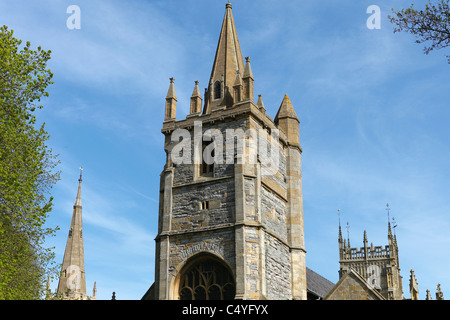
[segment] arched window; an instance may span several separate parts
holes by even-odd
[[[221,85],[220,81],[216,81],[214,85],[214,99],[220,99],[221,97]]]
[[[188,265],[187,269],[182,272],[179,287],[179,294],[180,300],[232,300],[235,296],[235,290],[234,279],[228,268],[217,260],[209,257],[204,257],[199,259],[196,263]]]

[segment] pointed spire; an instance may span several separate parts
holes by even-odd
[[[174,83],[175,79],[173,77],[171,78],[170,79],[170,83],[168,91],[166,96],[165,115],[165,121],[171,120],[175,120],[176,118],[176,108],[177,100],[176,96]]]
[[[84,262],[84,251],[82,225],[81,187],[82,177],[82,168],[80,168],[80,175],[77,195],[73,211],[72,218],[66,244],[61,272],[57,290],[57,294],[64,295],[64,298],[73,299],[86,299],[86,286]]]
[[[343,240],[342,235],[341,226],[340,219],[341,211],[340,209],[336,210],[338,211],[337,216],[338,214],[338,224],[339,228],[338,235],[338,239],[339,243],[342,243]]]
[[[392,234],[390,222],[390,210],[391,210],[389,205],[387,202],[386,207],[388,222],[388,236],[391,237],[392,237]]]
[[[219,107],[223,99],[227,86],[229,91],[231,91],[234,83],[236,71],[244,72],[244,63],[231,8],[232,8],[231,3],[227,3],[226,8],[215,56],[210,78],[208,92],[213,97],[210,108],[210,112]],[[221,83],[221,87],[220,96],[215,93],[219,93],[215,88],[217,83]]]
[[[347,242],[348,248],[351,248],[349,235],[350,231],[349,232],[350,227],[349,222],[346,223],[347,235]]]
[[[80,168],[80,177],[78,181],[79,181],[78,189],[74,206],[82,206],[81,201],[81,191],[82,175],[83,168],[81,166]]]

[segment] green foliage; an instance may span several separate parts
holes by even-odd
[[[415,10],[413,3],[410,8],[409,8],[398,11],[391,10],[396,15],[392,16],[388,16],[391,22],[397,26],[394,29],[394,33],[404,31],[415,35],[417,39],[416,43],[430,42],[430,45],[426,45],[424,48],[424,53],[427,54],[433,50],[440,49],[450,46],[450,21],[449,0],[438,0],[436,5],[432,4],[430,0],[429,3],[425,5],[425,10]],[[449,65],[450,63],[450,55],[447,55]]]
[[[50,58],[50,50],[46,51],[39,47],[35,50],[31,49],[31,45],[28,41],[23,48],[19,48],[22,42],[13,36],[13,31],[4,26],[0,30],[0,299],[40,299],[45,291],[45,275],[55,271],[53,265],[54,254],[51,249],[42,247],[46,238],[53,235],[58,228],[45,228],[44,224],[52,207],[52,197],[49,197],[51,187],[59,178],[59,172],[53,172],[59,162],[45,143],[49,138],[43,124],[36,128],[36,116],[32,113],[43,107],[40,103],[41,98],[49,95],[46,89],[51,82],[53,74],[47,67],[47,62]]]

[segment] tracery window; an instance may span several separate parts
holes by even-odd
[[[229,270],[223,265],[212,259],[203,259],[190,267],[182,275],[179,287],[179,292],[180,300],[229,300],[234,299],[235,293],[235,287],[233,277]]]

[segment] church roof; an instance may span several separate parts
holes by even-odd
[[[349,269],[351,270],[344,275],[343,275],[333,288],[332,288],[324,298],[324,300],[385,300],[385,298],[375,289],[357,272],[353,269]]]
[[[335,284],[329,280],[323,277],[317,273],[307,267],[306,268],[307,291],[321,298],[325,297],[328,293],[334,286]]]

